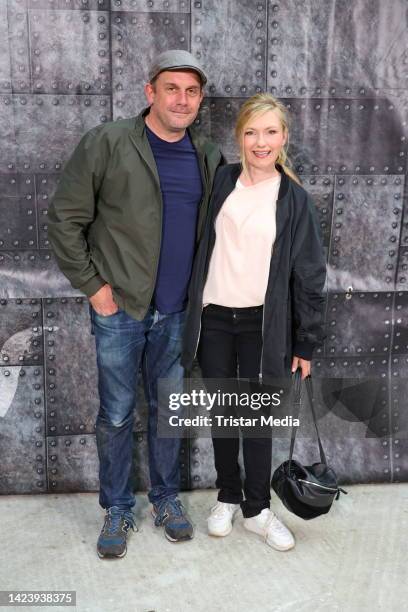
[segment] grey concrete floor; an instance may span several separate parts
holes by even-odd
[[[96,554],[96,540],[103,522],[103,511],[98,505],[97,494],[6,496],[0,497],[0,590],[76,590],[78,612],[215,612],[366,611],[383,610],[389,612],[406,610],[408,605],[407,550],[408,484],[385,484],[381,485],[357,485],[346,487],[350,494],[337,501],[329,514],[311,521],[304,521],[286,511],[272,491],[272,507],[294,533],[298,545],[289,552],[277,552],[266,545],[260,537],[243,529],[241,513],[236,520],[232,532],[227,538],[212,538],[206,534],[206,517],[215,500],[215,491],[196,491],[180,495],[195,524],[195,538],[189,542],[173,544],[165,540],[162,528],[154,528],[146,495],[138,494],[136,514],[139,531],[129,536],[127,556],[117,560],[100,560]],[[68,611],[74,607],[0,608]]]

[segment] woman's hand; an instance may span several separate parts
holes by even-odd
[[[302,373],[301,380],[303,380],[308,376],[310,375],[311,367],[311,361],[306,360],[302,358],[294,356],[292,362],[292,374],[296,371],[298,367],[300,367]]]

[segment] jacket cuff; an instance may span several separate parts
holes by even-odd
[[[92,297],[100,288],[107,283],[97,274],[84,284],[79,287],[79,290],[83,292],[87,297]]]
[[[293,355],[309,361],[313,359],[312,358],[314,348],[314,344],[306,341],[296,341],[293,348]]]

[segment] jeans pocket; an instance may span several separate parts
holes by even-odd
[[[93,308],[93,315],[102,319],[107,319],[113,317],[117,315],[121,312],[122,309],[118,307],[118,310],[108,315],[103,315],[99,313],[97,313]]]

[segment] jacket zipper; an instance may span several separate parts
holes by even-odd
[[[141,156],[144,160],[151,173],[152,173],[154,182],[158,188],[160,209],[159,240],[159,245],[156,254],[154,281],[148,302],[147,309],[145,315],[149,309],[156,286],[157,276],[160,258],[162,237],[163,210],[163,199],[161,191],[160,180],[154,171],[149,162],[144,155],[139,146],[134,143]]]
[[[303,479],[296,479],[300,482],[303,482],[309,484],[325,489],[336,492],[340,489],[337,488],[334,488],[326,486]]]
[[[193,358],[193,361],[196,357],[196,353],[197,354],[200,337],[201,331],[201,321],[203,309],[203,307],[202,305],[200,319],[199,332],[196,344],[195,351]]]
[[[159,241],[159,245],[158,250],[156,255],[155,270],[154,281],[148,304],[146,313],[149,309],[152,301],[153,296],[156,286],[158,270],[160,259],[162,236],[163,211],[163,200],[159,183],[160,215],[160,220]]]
[[[263,307],[262,320],[262,333],[261,331],[262,339],[262,345],[261,352],[260,367],[259,378],[259,382],[262,386],[263,375],[262,374],[263,366],[263,362],[264,342],[264,324],[265,304],[266,300],[265,299]]]

